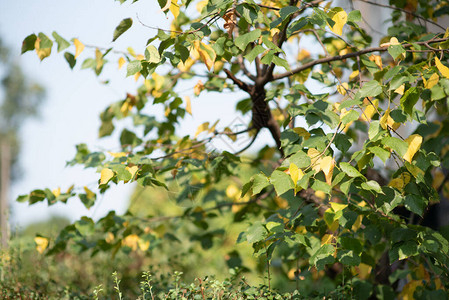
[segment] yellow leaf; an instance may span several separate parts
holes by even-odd
[[[155,72],[152,75],[152,79],[153,79],[155,83],[154,88],[157,92],[158,91],[163,87],[165,80],[165,78],[164,77],[160,75]]]
[[[52,193],[56,196],[54,197],[58,197],[61,193],[61,189],[59,186],[58,188],[53,190]]]
[[[323,172],[325,174],[326,182],[327,184],[331,185],[332,180],[333,170],[335,165],[335,161],[332,156],[327,156],[323,158],[322,158],[320,162],[320,168]]]
[[[138,172],[139,168],[138,166],[131,166],[133,167],[128,167],[124,168],[131,174],[131,179],[134,179],[137,172]]]
[[[325,199],[326,198],[326,194],[322,191],[315,191],[315,196],[321,199]]]
[[[381,70],[383,69],[382,60],[381,56],[378,55],[374,55],[374,54],[369,57],[369,60],[375,62],[375,63]]]
[[[41,61],[45,58],[49,56],[51,53],[51,48],[41,48],[40,45],[40,41],[41,41],[39,37],[36,40],[35,45],[35,49],[38,56]]]
[[[125,152],[117,152],[119,153],[112,152],[108,152],[108,154],[109,154],[115,158],[124,157],[127,155]]]
[[[400,123],[397,123],[391,118],[390,113],[390,108],[388,108],[384,113],[380,120],[380,124],[382,128],[387,130],[389,127],[395,130],[400,126]]]
[[[208,130],[209,126],[209,122],[206,122],[202,124],[197,128],[197,130],[195,134],[195,139],[200,133],[205,131]]]
[[[343,82],[342,84],[337,86],[337,91],[342,95],[346,95],[346,94],[349,89],[349,87],[347,82]]]
[[[309,58],[311,54],[310,53],[308,50],[304,49],[303,49],[298,53],[297,60],[300,61],[304,59]]]
[[[226,195],[227,197],[232,199],[239,198],[240,191],[236,185],[232,184],[228,186],[226,190]]]
[[[301,127],[297,127],[293,128],[293,131],[297,134],[302,137],[306,140],[310,138],[311,135],[305,128]]]
[[[142,239],[139,238],[138,243],[139,248],[141,251],[145,251],[148,250],[148,249],[150,245],[150,241],[146,241]]]
[[[449,78],[449,68],[443,65],[440,60],[436,57],[435,58],[435,63],[437,67],[440,72],[444,77]]]
[[[405,84],[403,84],[395,90],[394,91],[394,92],[399,94],[402,95],[404,94]]]
[[[334,212],[338,212],[344,209],[348,206],[347,204],[343,204],[334,202],[329,202]]]
[[[111,180],[114,175],[114,173],[111,169],[107,168],[103,168],[101,171],[100,181],[100,185],[102,185],[108,183],[110,179]]]
[[[79,41],[79,40],[75,38],[73,41],[73,42],[75,46],[75,59],[77,59],[77,58],[83,51],[85,47],[84,44]]]
[[[437,73],[433,73],[427,81],[423,76],[423,80],[425,88],[430,89],[434,86],[439,82],[439,77]]]
[[[200,14],[205,6],[206,8],[206,4],[207,5],[209,1],[207,0],[203,0],[199,2],[198,2],[196,6],[197,11],[198,11]]]
[[[406,300],[411,300],[415,299],[414,294],[415,291],[418,286],[422,286],[423,285],[422,280],[413,280],[409,282],[403,287],[403,288],[400,294],[399,295],[399,299]]]
[[[134,79],[137,83],[138,80],[141,75],[141,74],[142,73],[138,72],[134,75]]]
[[[289,174],[292,180],[296,187],[296,182],[304,176],[304,174],[301,169],[300,169],[293,163],[291,163],[289,167]]]
[[[400,44],[397,38],[396,37],[392,37],[388,43],[384,43],[379,46],[383,47],[387,47],[393,45],[398,45]]]
[[[359,70],[356,70],[352,72],[349,76],[349,80],[353,80],[355,78],[359,75]]]
[[[127,236],[122,240],[122,245],[130,248],[134,251],[137,250],[139,238],[136,234],[132,234]]]
[[[67,189],[66,193],[69,194],[71,193],[74,188],[74,185],[72,185]]]
[[[215,52],[212,47],[199,41],[200,40],[195,40],[194,43],[194,48],[198,53],[201,60],[202,61],[206,64],[207,69],[210,71],[214,64],[216,56]]]
[[[355,276],[356,274],[358,278],[362,279],[366,279],[371,274],[372,266],[362,263],[360,265],[353,267],[353,273]]]
[[[361,116],[361,120],[370,122],[372,117],[377,111],[376,109],[377,109],[379,101],[378,99],[375,99],[370,102],[369,101],[362,115]]]
[[[191,100],[189,96],[185,96],[184,98],[186,103],[186,109],[185,107],[186,112],[190,114],[191,115],[192,115],[191,102]]]
[[[95,193],[90,190],[87,186],[84,186],[84,190],[87,196],[87,198],[91,198],[95,197]]]
[[[118,61],[118,68],[121,69],[125,63],[125,59],[122,57],[120,57]]]
[[[36,250],[41,254],[43,253],[48,246],[49,242],[47,238],[36,236],[34,239],[36,246]]]
[[[194,87],[194,94],[197,96],[201,93],[202,89],[203,91],[205,87],[201,80],[200,79]]]
[[[411,163],[413,157],[420,148],[423,139],[422,136],[418,135],[419,134],[415,134],[410,136],[404,141],[408,143],[408,147],[407,151],[404,155],[403,158],[407,161]]]
[[[347,13],[343,10],[342,10],[338,12],[332,17],[332,20],[336,23],[332,26],[331,31],[338,35],[342,35],[343,26],[346,24],[347,20]]]
[[[360,228],[362,223],[363,217],[363,215],[359,215],[353,225],[351,229],[355,232],[356,231]]]
[[[333,240],[334,236],[331,234],[326,234],[322,237],[321,241],[321,245],[326,244],[331,244]]]
[[[315,172],[319,172],[321,170],[320,167],[320,163],[321,157],[320,159],[321,152],[314,148],[309,148],[307,154],[311,160],[311,165],[313,169]]]
[[[114,240],[114,234],[110,232],[107,232],[105,239],[106,242],[108,243],[112,243]]]

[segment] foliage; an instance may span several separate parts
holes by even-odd
[[[100,75],[108,59],[116,55],[119,68],[126,65],[127,75],[143,82],[137,91],[110,105],[101,114],[100,137],[110,136],[121,119],[130,119],[133,125],[120,130],[121,152],[91,152],[85,144],[77,145],[77,155],[68,165],[80,164],[99,172],[98,193],[102,194],[115,184],[135,182],[144,187],[157,187],[168,190],[179,207],[159,217],[155,211],[143,216],[131,210],[121,217],[112,211],[96,222],[86,216],[64,228],[55,240],[39,240],[42,252],[54,254],[70,249],[99,253],[142,252],[149,256],[158,248],[170,245],[182,246],[181,240],[196,241],[206,250],[222,242],[228,226],[221,223],[245,225],[237,239],[237,246],[251,245],[255,256],[267,262],[261,266],[269,290],[272,286],[271,268],[279,266],[282,276],[307,287],[303,296],[317,296],[312,282],[325,281],[333,283],[331,294],[350,283],[349,293],[359,299],[375,296],[379,298],[447,296],[449,278],[449,243],[437,226],[423,227],[427,215],[448,193],[448,117],[449,70],[447,66],[449,31],[438,24],[438,19],[449,13],[448,1],[390,1],[391,17],[388,32],[379,45],[373,45],[369,30],[364,30],[361,11],[336,7],[329,1],[307,1],[159,0],[160,9],[173,20],[171,29],[146,26],[157,30],[139,55],[133,49],[123,50],[93,48],[92,57],[78,63],[79,56],[87,47],[78,38],[69,42],[54,32],[51,38],[43,33],[29,35],[23,42],[22,53],[35,50],[41,61],[51,54],[55,42],[72,69],[77,64]],[[186,114],[193,114],[190,97],[184,97],[185,86],[191,86],[196,96],[206,92],[243,91],[248,95],[235,107],[239,114],[252,116],[247,129],[238,131],[213,120],[201,125],[195,134],[181,137],[175,133]],[[97,199],[97,192],[85,187],[83,191],[40,189],[19,197],[19,201],[34,203],[47,200],[50,205],[77,196],[89,209]],[[268,129],[276,146],[269,143],[254,156],[245,157],[239,154],[250,147],[262,129]],[[221,137],[231,143],[241,137],[248,137],[248,146],[234,151],[210,150],[209,143]],[[118,25],[112,36],[114,41],[125,38],[127,29],[135,25],[128,17]],[[149,116],[150,106],[164,107],[165,116]],[[241,272],[244,263],[231,266]]]

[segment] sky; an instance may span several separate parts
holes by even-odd
[[[118,49],[124,50],[130,45],[139,53],[143,52],[147,39],[156,32],[141,25],[136,19],[136,13],[145,24],[169,29],[170,20],[166,18],[155,1],[140,1],[131,5],[131,1],[121,5],[118,1],[108,0],[89,0],[67,1],[41,0],[37,1],[25,0],[10,1],[0,0],[0,35],[4,43],[12,49],[14,59],[20,63],[26,75],[43,86],[47,93],[39,118],[26,121],[21,128],[22,148],[20,155],[20,166],[23,171],[11,189],[12,228],[21,228],[33,222],[44,220],[55,215],[67,216],[72,222],[84,215],[97,219],[103,216],[111,209],[121,213],[125,211],[134,186],[120,184],[99,197],[95,206],[87,211],[76,196],[66,204],[60,203],[49,207],[44,202],[32,205],[14,202],[18,195],[29,193],[33,189],[48,188],[65,190],[73,184],[79,187],[87,186],[93,189],[97,184],[98,176],[93,168],[85,170],[80,167],[66,167],[66,162],[75,157],[75,144],[86,143],[93,151],[118,150],[118,135],[104,139],[98,139],[99,115],[108,104],[125,98],[127,92],[134,93],[139,83],[132,78],[126,78],[125,69],[118,71],[116,61],[107,66],[98,78],[91,70],[81,70],[79,65],[72,71],[63,57],[63,53],[58,54],[54,46],[50,57],[40,62],[35,53],[31,51],[20,56],[20,49],[23,39],[30,34],[42,32],[50,37],[53,30],[66,39],[78,38],[84,44],[108,48],[113,45]],[[234,111],[235,103],[244,98],[243,93],[231,96],[224,94],[209,94],[195,99],[192,91],[186,94],[192,96],[192,107],[193,117],[188,116],[180,128],[180,134],[194,134],[198,125],[204,122],[219,119],[221,125],[232,124],[236,116]],[[121,20],[130,17],[134,19],[134,26],[113,44],[112,41],[113,30]],[[93,56],[92,50],[85,49],[79,59]],[[259,135],[259,142],[266,140],[267,135]],[[110,84],[103,84],[107,79]],[[155,110],[156,115],[162,112]]]

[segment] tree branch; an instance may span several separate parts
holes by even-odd
[[[226,74],[228,78],[232,80],[239,88],[247,92],[251,91],[250,90],[250,85],[242,81],[235,76],[232,72],[227,69],[223,69],[223,70]]]
[[[305,64],[298,67],[294,69],[290,72],[280,73],[282,74],[273,75],[269,81],[273,81],[288,77],[307,69],[312,68],[313,66],[331,62],[334,61],[342,60],[350,58],[358,57],[368,53],[377,52],[383,52],[388,50],[388,45],[383,47],[376,47],[368,48],[355,52],[349,53],[344,55],[340,55],[318,59]],[[422,45],[426,46],[426,44],[443,42],[449,40],[449,38],[441,38],[437,39],[434,39],[430,41],[417,42],[413,43],[417,45]],[[414,45],[408,43],[401,45],[405,48],[409,48]]]

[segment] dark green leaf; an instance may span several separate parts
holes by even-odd
[[[131,27],[133,22],[131,18],[126,18],[125,20],[124,18],[116,28],[113,34],[113,38],[112,40],[113,42],[125,32]]]
[[[35,45],[37,38],[38,37],[34,34],[32,34],[28,36],[23,40],[21,52],[22,54],[28,51],[34,50],[35,49]]]
[[[345,173],[350,177],[363,177],[363,175],[356,169],[353,166],[346,162],[341,162],[340,165],[340,167],[344,173]]]

